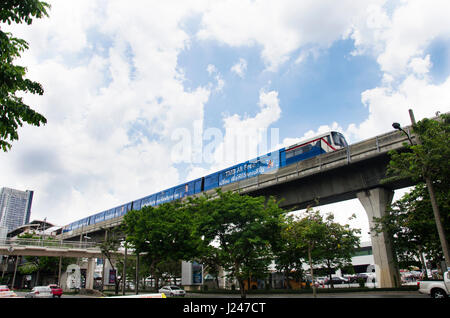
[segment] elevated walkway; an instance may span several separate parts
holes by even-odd
[[[0,255],[17,256],[37,256],[62,257],[101,258],[102,254],[98,243],[84,242],[77,242],[57,240],[20,239],[0,239]]]

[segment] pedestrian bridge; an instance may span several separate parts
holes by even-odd
[[[2,239],[0,242],[0,255],[15,256],[37,256],[60,257],[102,258],[102,254],[98,243],[55,240],[25,239]]]

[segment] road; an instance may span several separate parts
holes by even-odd
[[[353,292],[345,293],[347,292],[329,293],[318,293],[316,298],[429,298],[429,296],[420,294],[418,291],[368,291],[366,292]],[[256,294],[251,294],[246,297],[250,299],[261,298],[313,298],[313,294],[264,294],[254,295]],[[236,294],[232,295],[224,294],[205,294],[189,293],[185,296],[188,298],[240,298],[240,295]]]
[[[341,292],[333,293],[318,293],[316,298],[429,298],[429,295],[423,295],[415,291],[368,291],[366,292],[353,292],[345,293]],[[254,295],[256,294],[247,295],[247,299],[268,298],[284,298],[288,299],[295,298],[313,298],[313,294],[262,294]],[[240,294],[215,294],[187,293],[185,299],[219,298],[240,299]],[[62,298],[99,298],[94,296],[80,295],[63,294]],[[24,297],[26,293],[24,292],[16,292],[18,297]]]

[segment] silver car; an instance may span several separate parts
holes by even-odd
[[[177,286],[164,286],[157,292],[162,293],[163,293],[167,296],[180,296],[184,297],[186,293],[184,290]]]
[[[47,286],[35,286],[32,290],[25,295],[26,298],[52,298],[53,296],[51,288]]]

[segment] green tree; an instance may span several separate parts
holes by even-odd
[[[43,95],[44,91],[41,84],[30,80],[25,77],[27,69],[23,66],[15,65],[14,60],[20,57],[21,53],[29,48],[28,44],[25,40],[14,37],[10,32],[3,32],[0,28],[0,146],[3,151],[8,151],[12,146],[10,142],[18,139],[18,128],[25,122],[32,125],[39,126],[47,123],[46,118],[32,109],[24,103],[22,98],[17,95],[19,92]],[[30,25],[34,18],[41,18],[48,15],[47,10],[50,9],[50,5],[44,2],[36,0],[2,0],[0,6],[0,22],[9,24],[14,23],[26,23]]]
[[[319,243],[316,248],[320,253],[320,257],[328,272],[332,287],[334,287],[331,279],[333,270],[337,268],[343,269],[350,266],[352,257],[359,246],[359,240],[360,229],[352,229],[348,224],[342,225],[334,221],[334,216],[331,212],[325,219],[324,223],[325,225],[325,233],[326,239]],[[354,214],[350,219],[355,218]]]
[[[118,295],[120,285],[123,278],[121,274],[118,270],[117,262],[123,265],[119,267],[123,268],[124,259],[119,255],[118,251],[122,244],[124,236],[120,228],[115,228],[113,229],[102,229],[106,231],[106,239],[102,241],[99,246],[102,253],[110,263],[112,270],[116,272],[116,275],[114,276],[115,294]]]
[[[314,282],[314,264],[318,263],[322,258],[322,252],[318,246],[327,239],[326,233],[327,235],[326,225],[323,221],[322,217],[318,211],[313,211],[309,207],[301,217],[294,217],[290,219],[285,234],[291,245],[300,251],[302,251],[310,267],[311,281]],[[313,284],[313,296],[316,297],[316,289]]]
[[[188,213],[189,211],[182,202],[177,201],[162,204],[157,207],[147,206],[138,211],[131,211],[126,214],[124,218],[124,230],[126,234],[126,241],[134,248],[137,253],[145,253],[144,257],[148,263],[151,276],[158,282],[161,275],[160,270],[164,263],[170,262],[176,260],[188,260],[198,256],[198,247],[201,243],[201,238],[195,233],[195,216]]]
[[[426,183],[431,207],[433,212],[433,216],[442,248],[442,250],[447,266],[450,266],[450,252],[445,229],[449,226],[445,224],[449,213],[450,175],[450,168],[448,164],[450,161],[450,148],[448,141],[450,138],[450,114],[441,114],[437,120],[428,119],[424,119],[413,125],[413,130],[417,137],[418,142],[414,145],[409,145],[405,144],[406,151],[399,152],[395,151],[390,151],[391,160],[388,166],[387,173],[389,177],[384,182],[399,178],[409,178],[418,183],[422,182]]]
[[[125,279],[125,282],[133,281],[135,280],[136,272],[136,260],[134,256],[135,255],[127,255],[126,261],[125,263],[125,258],[117,258],[116,260],[116,264],[115,269],[116,267],[118,275],[120,275],[120,280],[123,285]],[[125,265],[125,276],[123,275],[123,271]],[[127,287],[127,285],[125,285],[125,290]]]
[[[304,260],[307,259],[307,253],[301,244],[298,244],[298,237],[292,233],[295,220],[293,216],[289,214],[286,218],[282,226],[280,233],[280,237],[275,246],[274,251],[275,262],[277,270],[283,272],[284,276],[287,281],[286,288],[291,289],[292,287],[289,280],[293,279],[299,281],[303,279],[303,268]]]
[[[281,227],[282,217],[284,212],[273,198],[267,200],[263,197],[253,197],[231,192],[224,193],[218,190],[216,199],[203,198],[199,200],[198,208],[201,214],[200,218],[199,231],[202,235],[204,246],[215,245],[209,250],[215,252],[215,258],[220,266],[232,277],[236,278],[239,284],[242,299],[246,297],[246,291],[244,287],[244,281],[253,278],[264,278],[267,274],[267,268],[273,258],[272,249]]]
[[[213,246],[208,246],[207,248],[203,248],[203,251],[201,255],[199,255],[198,260],[204,267],[204,272],[209,274],[213,276],[215,280],[216,287],[218,290],[219,286],[220,264],[218,256],[218,250]]]

